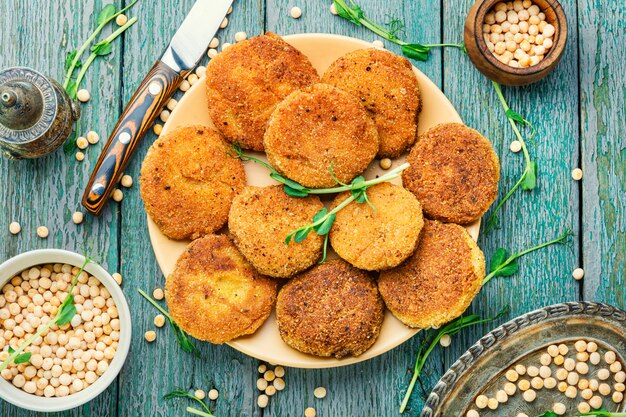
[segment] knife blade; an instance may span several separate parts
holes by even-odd
[[[161,110],[186,76],[200,61],[210,42],[217,32],[233,1],[234,0],[197,0],[170,42],[161,58],[154,65],[126,106],[110,136],[86,187],[81,203],[89,213],[99,215],[110,197],[126,166],[143,137],[159,114]]]

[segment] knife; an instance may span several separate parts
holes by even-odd
[[[111,134],[91,176],[83,196],[82,205],[92,214],[99,215],[110,197],[126,166],[141,140],[167,102],[187,75],[198,63],[207,49],[210,42],[217,32],[233,0],[197,0],[169,44],[160,60],[156,62],[127,105]]]

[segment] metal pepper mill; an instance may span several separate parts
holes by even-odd
[[[79,119],[80,113],[79,105],[69,97],[60,84],[53,80],[32,69],[24,67],[14,67],[0,71],[0,149],[5,156],[11,159],[37,158],[51,153],[63,144],[71,134],[75,121]]]

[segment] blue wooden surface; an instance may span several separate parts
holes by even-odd
[[[511,107],[532,120],[538,130],[537,143],[529,145],[531,154],[539,160],[539,188],[531,193],[517,193],[503,209],[501,228],[482,235],[479,242],[488,258],[497,247],[523,248],[557,235],[567,226],[576,233],[569,247],[552,247],[522,259],[519,275],[490,282],[472,304],[471,311],[489,315],[510,304],[512,316],[552,303],[583,299],[606,301],[625,308],[626,232],[626,63],[626,7],[623,1],[562,0],[570,28],[567,51],[556,72],[533,86],[503,89]],[[156,344],[144,343],[142,333],[152,327],[153,310],[137,296],[136,288],[151,289],[164,283],[148,240],[145,216],[137,187],[127,191],[123,203],[109,205],[100,219],[89,218],[79,227],[71,222],[71,213],[78,209],[82,190],[103,143],[89,149],[83,164],[58,152],[39,161],[0,161],[0,261],[27,250],[51,246],[79,251],[92,244],[99,261],[112,272],[119,271],[125,276],[123,287],[131,305],[134,320],[132,353],[116,384],[89,404],[59,416],[184,416],[185,402],[163,403],[161,396],[173,388],[218,388],[221,398],[210,404],[218,416],[302,416],[306,407],[315,406],[319,416],[395,416],[410,377],[409,371],[421,339],[420,335],[386,354],[362,364],[331,370],[286,370],[286,390],[273,397],[265,411],[256,407],[256,361],[226,346],[201,345],[202,361],[181,354],[168,330],[159,331]],[[121,110],[177,28],[194,0],[141,0],[128,15],[139,16],[139,22],[114,44],[114,54],[95,63],[85,82],[93,97],[83,108],[79,131],[95,130],[106,138]],[[1,0],[0,68],[26,64],[58,79],[62,78],[64,52],[82,42],[93,29],[97,13],[107,2],[122,7],[124,0]],[[491,139],[502,162],[501,191],[511,186],[523,169],[522,157],[507,150],[513,137],[490,83],[472,67],[467,57],[454,50],[436,51],[427,63],[414,63],[443,90],[467,123]],[[235,0],[229,26],[218,35],[222,42],[234,42],[234,33],[244,30],[251,36],[270,30],[282,34],[324,32],[348,35],[372,41],[376,36],[329,13],[329,0]],[[374,20],[386,23],[393,15],[406,23],[404,37],[417,42],[459,42],[471,0],[405,0],[401,1],[363,0],[358,1]],[[419,416],[425,395],[451,363],[494,324],[463,331],[447,349],[437,348],[427,363],[422,380],[411,399],[406,415]],[[137,180],[140,163],[155,135],[149,134],[127,171]],[[0,415],[22,417],[36,414],[0,402]],[[24,231],[17,237],[9,235],[8,224],[15,219],[21,223]],[[312,397],[315,386],[326,386],[329,395],[321,401]],[[571,278],[573,268],[585,267],[586,278],[578,283]],[[34,234],[39,224],[50,228],[50,237],[44,241]],[[571,180],[571,169],[580,166],[585,170],[583,182]],[[304,15],[296,21],[288,16],[292,6],[301,6]],[[399,52],[395,45],[385,44],[391,51]]]

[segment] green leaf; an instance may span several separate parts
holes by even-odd
[[[430,51],[430,47],[418,44],[406,44],[401,47],[402,53],[409,58],[421,61],[427,61],[429,57]]]
[[[313,223],[315,223],[321,220],[327,215],[328,211],[326,208],[323,208],[315,214],[313,218]]]
[[[364,13],[362,9],[352,1],[351,2],[352,6],[348,6],[343,0],[334,0],[335,7],[337,12],[338,16],[350,21],[358,26],[361,26],[361,21],[359,20],[363,17]]]
[[[8,352],[9,354],[13,354],[15,351],[10,345],[8,348]]]
[[[116,9],[115,11],[115,6],[112,4],[108,4],[102,9],[98,15],[97,19],[97,23],[98,25],[102,25],[104,24],[115,15]]]
[[[506,110],[505,115],[510,119],[516,122],[521,124],[525,124],[525,120],[520,114],[509,108],[510,109]]]
[[[544,413],[536,417],[558,417],[558,416],[555,412],[551,411],[548,411]]]
[[[26,363],[30,361],[32,354],[33,353],[27,352],[29,353],[24,353],[17,356],[15,358],[13,362],[17,365],[24,363]]]
[[[285,240],[285,244],[288,245],[290,244],[292,240],[294,235],[295,235],[296,231],[292,232],[293,233],[288,234]]]
[[[301,229],[295,233],[293,240],[297,243],[304,241],[307,237],[311,230],[309,227],[305,227],[307,228]]]
[[[68,95],[70,98],[75,100],[77,97],[77,86],[75,82],[76,81],[71,80],[68,85],[66,89],[66,91]]]
[[[314,229],[318,235],[327,235],[329,232],[336,218],[336,214],[332,213],[334,214],[329,215],[324,222],[319,225],[314,227]]]
[[[503,248],[498,248],[494,253],[492,256],[490,263],[490,272],[493,272],[499,268],[509,256],[507,250]]]
[[[104,56],[108,55],[112,53],[112,45],[109,43],[103,42],[105,43],[99,43],[93,46],[92,46],[91,50],[95,55],[100,56]]]
[[[355,190],[351,190],[352,195],[355,197],[355,201],[360,204],[361,204],[367,201],[367,198],[365,189],[359,189]]]
[[[76,50],[74,50],[66,52],[65,65],[65,72],[67,72],[70,68],[74,59],[75,59],[77,52]]]
[[[528,171],[526,171],[522,185],[522,189],[526,191],[532,190],[536,187],[537,181],[537,164],[535,161],[531,161],[529,167]]]
[[[513,261],[505,267],[501,268],[502,269],[497,270],[495,276],[499,276],[506,277],[510,276],[514,274],[518,271],[519,267],[519,265],[517,261]]]
[[[292,197],[301,198],[307,197],[309,194],[308,192],[295,189],[286,185],[284,185],[284,192],[288,195]]]
[[[352,182],[351,184],[353,188],[358,188],[362,187],[364,182],[365,182],[365,178],[362,176],[357,176]]]
[[[62,306],[61,306],[57,315],[58,319],[57,320],[57,325],[62,326],[71,322],[72,318],[75,316],[77,311],[75,306],[73,303],[73,298],[75,297],[71,294],[66,297],[66,301],[71,298],[71,303],[65,305],[65,300]]]
[[[279,182],[296,190],[304,191],[308,190],[308,189],[300,184],[281,175],[276,173],[271,173],[270,176],[273,179]]]

